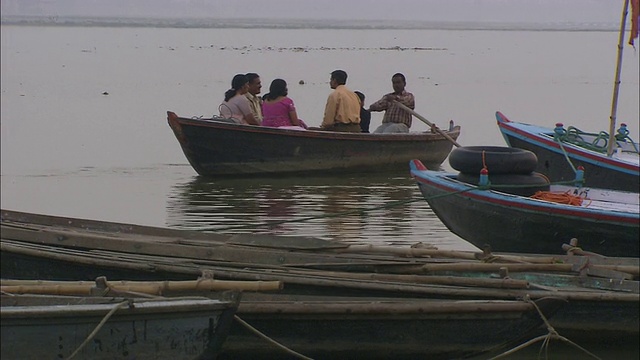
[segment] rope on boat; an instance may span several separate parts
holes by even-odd
[[[558,143],[568,164],[569,164],[575,174],[577,171],[575,167],[571,161],[568,155],[566,150],[563,145],[563,141],[560,137],[563,135],[559,134],[558,126],[554,132],[554,138]]]
[[[528,303],[532,304],[545,324],[548,331],[547,334],[539,336],[500,354],[490,359],[491,360],[499,359],[512,354],[526,347],[542,340],[543,342],[540,349],[540,354],[544,350],[548,358],[549,343],[550,345],[551,340],[557,339],[574,346],[591,357],[600,360],[602,359],[568,339],[558,334],[558,333],[551,325],[546,317],[535,302],[526,296],[523,300]]]
[[[581,206],[584,199],[583,197],[571,194],[570,191],[565,192],[561,193],[546,191],[538,191],[529,197],[533,198],[562,204],[577,206]]]
[[[89,335],[79,347],[68,357],[65,359],[69,360],[75,357],[84,347],[87,343],[91,341],[108,320],[116,311],[130,304],[131,300],[126,300],[117,304],[110,310],[96,327]]]
[[[606,131],[601,131],[598,133],[588,133],[581,130],[572,126],[568,126],[566,133],[563,136],[559,136],[561,140],[596,152],[605,153],[607,150],[609,135]],[[590,143],[584,140],[581,135],[586,135],[594,137],[594,140]],[[603,140],[604,144],[600,144]]]
[[[554,132],[554,139],[559,145],[565,158],[575,173],[576,173],[576,169],[569,157],[563,145],[564,142],[571,144],[593,151],[606,154],[608,149],[608,144],[610,136],[607,132],[601,131],[598,133],[588,133],[572,126],[569,126],[566,130],[563,128],[561,123],[557,123]],[[626,124],[621,124],[617,134],[611,138],[618,142],[630,143],[633,147],[636,153],[640,152],[636,143],[629,135],[629,131],[626,126]],[[590,143],[585,141],[581,135],[586,135],[591,136],[595,139]],[[603,145],[599,143],[604,142]]]
[[[608,145],[609,134],[605,131],[601,131],[598,133],[590,133],[584,132],[572,126],[569,126],[565,134],[559,136],[560,140],[601,153],[606,153]],[[631,143],[636,153],[639,152],[636,143],[629,135],[629,131],[626,126],[626,124],[622,124],[613,138],[618,142]],[[584,140],[581,135],[586,135],[593,136],[594,140],[590,143]],[[604,145],[599,143],[604,140]]]
[[[287,353],[301,359],[308,360],[314,360],[306,356],[288,348],[285,346],[270,338],[246,322],[236,315],[234,315],[234,319],[246,328],[252,332],[256,335],[272,344],[281,349]]]

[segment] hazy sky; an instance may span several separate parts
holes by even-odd
[[[338,19],[373,20],[377,19],[398,20],[455,21],[499,21],[522,22],[617,22],[620,18],[623,0],[1,0],[1,15],[42,15],[53,16],[76,15],[88,16],[173,17],[252,18]]]
[[[2,15],[36,15],[59,16],[68,15],[154,17],[190,16],[195,17],[230,18],[252,18],[341,19],[373,20],[377,19],[396,20],[461,21],[562,22],[615,22],[619,20],[622,8],[623,0],[1,0]]]

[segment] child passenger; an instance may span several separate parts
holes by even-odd
[[[364,108],[365,96],[362,92],[358,91],[355,91],[355,94],[359,97],[361,105],[360,114],[360,122],[361,132],[364,133],[369,133],[370,122],[371,118],[371,112],[368,110]]]

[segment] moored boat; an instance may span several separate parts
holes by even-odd
[[[589,188],[578,188],[562,185],[551,185],[549,195],[572,196],[579,204],[565,204],[554,201],[506,193],[459,181],[456,174],[429,170],[417,159],[410,163],[412,176],[416,181],[423,195],[433,211],[450,230],[462,238],[479,247],[489,244],[494,251],[534,253],[557,253],[564,243],[569,243],[572,238],[577,238],[583,247],[601,255],[639,257],[640,195],[635,193]]]
[[[551,297],[531,301],[407,299],[323,296],[293,299],[270,294],[259,300],[259,293],[248,300],[243,300],[219,354],[219,359],[254,358],[285,358],[293,352],[316,358],[359,358],[382,359],[393,357],[428,357],[432,359],[446,359],[477,355],[529,340],[537,334],[537,329],[566,305],[566,301]],[[202,297],[181,298],[159,297],[151,299],[136,298],[129,294],[128,302],[105,293],[105,297],[97,296],[50,296],[34,295],[39,291],[81,288],[84,284],[74,282],[6,281],[2,283],[25,284],[4,286],[4,290],[11,288],[31,293],[27,295],[17,294],[3,295],[3,312],[43,314],[40,321],[48,317],[60,319],[71,312],[78,313],[91,310],[99,314],[123,303],[142,312],[147,304],[160,305],[167,303],[174,305],[177,313],[187,304],[203,303]],[[70,337],[62,332],[67,321],[61,321],[58,327],[44,327],[39,331],[48,332],[43,338]],[[124,347],[123,352],[127,351],[138,358],[163,358],[167,356],[186,357],[174,352],[157,356],[158,352],[138,355],[134,346]],[[146,335],[156,341],[167,340],[162,334],[148,331]],[[92,339],[108,347],[104,332],[100,332]],[[117,329],[119,337],[129,337],[131,329]],[[115,332],[112,324],[107,322],[103,331]],[[214,297],[218,294],[200,290],[200,294]],[[193,328],[194,337],[205,333]],[[73,323],[76,327],[82,321],[81,316]],[[23,353],[30,356],[36,354],[27,350]],[[15,335],[7,333],[3,323],[3,335]],[[41,351],[51,351],[45,344]],[[138,288],[131,282],[122,282]],[[148,320],[149,327],[156,324]],[[59,350],[60,355],[67,355],[64,351]],[[88,349],[82,355],[87,357]]]
[[[585,186],[597,188],[612,189],[633,192],[637,192],[640,187],[640,158],[638,152],[640,145],[626,136],[616,140],[616,152],[608,157],[606,143],[609,137],[598,133],[587,134],[572,128],[565,129],[560,124],[555,128],[546,127],[510,121],[502,112],[496,112],[498,126],[508,146],[528,150],[536,154],[538,161],[536,171],[545,175],[553,182],[571,181],[577,176],[575,171],[579,166],[584,169]]]
[[[409,160],[416,158],[431,166],[439,166],[447,157],[453,146],[451,139],[457,139],[460,133],[460,126],[453,126],[444,133],[450,137],[445,137],[437,131],[413,132],[406,134],[385,134],[347,133],[313,130],[295,130],[236,124],[219,119],[189,118],[180,117],[172,112],[168,112],[168,121],[188,161],[200,175],[213,177],[255,174],[275,176],[310,173],[324,174],[331,173],[383,172],[403,169]]]
[[[533,302],[520,301],[404,299],[382,298],[375,299],[361,298],[333,298],[324,296],[311,300],[296,301],[276,300],[248,301],[241,304],[238,315],[245,322],[289,349],[313,358],[368,359],[413,358],[448,359],[472,356],[524,342],[536,336],[538,327],[544,323],[540,314],[553,318],[559,309],[568,305],[562,300],[551,298],[540,299]],[[285,354],[283,350],[266,341],[260,340],[240,322],[235,322],[220,358],[229,359],[250,357],[267,359],[280,358]]]
[[[238,305],[238,299],[219,300],[203,297],[151,299],[114,297],[87,297],[36,295],[10,295],[2,293],[0,312],[1,344],[0,351],[3,359],[34,359],[57,358],[102,359],[127,358],[144,359],[166,359],[191,358],[214,359],[219,355],[222,345],[226,339]]]

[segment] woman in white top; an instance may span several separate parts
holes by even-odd
[[[237,74],[232,78],[231,88],[225,92],[225,98],[223,103],[219,107],[220,115],[226,118],[232,118],[241,124],[256,125],[260,125],[260,123],[254,116],[251,110],[249,102],[245,95],[248,91],[249,87],[247,77],[243,74]]]

